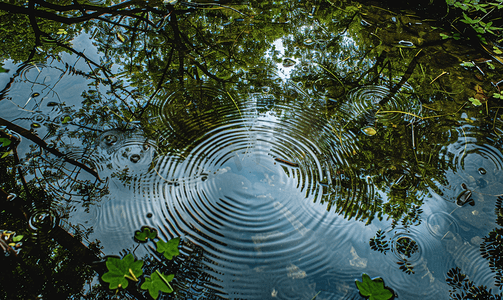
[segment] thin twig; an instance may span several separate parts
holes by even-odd
[[[17,125],[10,122],[0,117],[0,125],[5,126],[9,129],[16,132],[21,135],[30,140],[42,148],[46,151],[56,156],[77,167],[79,167],[86,171],[95,177],[100,181],[102,181],[97,172],[86,165],[71,158],[55,149],[48,146],[46,142],[30,131]]]

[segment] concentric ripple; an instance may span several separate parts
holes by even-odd
[[[142,189],[149,189],[152,205],[161,207],[163,227],[172,234],[183,238],[205,249],[209,274],[218,277],[222,274],[236,278],[247,278],[248,291],[238,282],[223,280],[225,292],[231,294],[252,295],[264,285],[265,277],[257,273],[260,269],[274,267],[266,274],[287,280],[304,281],[306,276],[327,271],[332,250],[343,244],[343,230],[336,230],[334,218],[326,224],[325,207],[312,202],[320,202],[324,187],[320,183],[326,177],[331,178],[330,170],[326,165],[335,165],[336,161],[327,152],[336,136],[325,124],[322,113],[314,106],[273,104],[274,111],[265,110],[260,105],[263,99],[248,99],[246,107],[238,97],[215,89],[206,88],[196,89],[173,93],[165,103],[158,103],[161,121],[165,126],[160,128],[159,151],[154,163],[155,174],[144,180]],[[332,241],[320,247],[318,228]],[[269,293],[281,292],[279,282]],[[193,95],[203,96],[205,105],[200,105],[199,99]]]
[[[345,120],[357,120],[362,119],[365,124],[372,124],[377,120],[383,123],[392,122],[410,122],[414,120],[414,115],[420,116],[422,108],[421,103],[417,97],[405,86],[397,92],[391,95],[391,91],[387,87],[376,85],[370,86],[362,86],[350,92],[347,97],[349,101],[340,108],[344,112]],[[387,101],[382,108],[378,106],[379,102],[383,100]],[[380,112],[376,115],[378,108],[381,108]]]
[[[474,194],[491,195],[497,195],[501,193],[503,178],[503,155],[501,151],[501,136],[493,131],[489,132],[482,132],[467,121],[457,128],[458,134],[453,137],[457,138],[440,152],[440,159],[445,161],[445,163],[451,167],[446,176],[447,181],[444,185],[437,187],[441,193],[445,194],[445,199],[451,202],[456,202],[460,195],[469,191]],[[477,205],[476,201],[473,204]]]
[[[443,275],[444,270],[448,269],[454,266],[454,258],[444,251],[439,251],[441,248],[441,242],[428,234],[425,227],[422,223],[420,226],[410,227],[397,227],[393,229],[390,228],[386,230],[386,238],[389,242],[392,254],[384,257],[390,268],[400,269],[402,272],[395,272],[394,276],[387,278],[387,285],[392,287],[402,295],[406,297],[408,293],[412,293],[417,296],[420,290],[423,296],[429,299],[434,299],[438,289],[432,289],[431,286],[435,286],[442,285],[444,280]],[[409,290],[406,283],[416,276],[418,280],[415,283],[415,287],[413,291]]]

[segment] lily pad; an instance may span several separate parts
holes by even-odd
[[[141,276],[143,273],[142,267],[144,261],[140,260],[135,261],[133,255],[130,253],[121,259],[114,257],[109,257],[106,262],[106,265],[109,271],[102,276],[103,281],[108,282],[110,289],[117,289],[121,287],[125,289],[128,285],[128,279],[135,281],[138,281],[137,277]]]
[[[174,256],[179,255],[178,244],[179,246],[180,239],[179,237],[171,239],[167,242],[162,241],[164,240],[159,240],[156,244],[157,248],[157,252],[162,253],[166,259],[171,260]]]
[[[362,282],[356,280],[355,282],[362,296],[366,297],[370,300],[387,300],[393,297],[393,293],[388,289],[384,287],[384,281],[380,278],[371,279],[365,272],[362,276]]]
[[[157,299],[159,295],[159,291],[167,293],[173,292],[173,289],[169,283],[174,277],[173,273],[167,276],[157,270],[149,277],[145,277],[145,282],[141,285],[141,289],[148,290],[150,295],[153,299]]]
[[[143,226],[141,229],[141,231],[136,231],[134,237],[136,241],[141,242],[147,242],[149,238],[150,239],[153,239],[157,237],[157,230],[153,228],[147,226]]]

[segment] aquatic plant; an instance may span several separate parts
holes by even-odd
[[[22,240],[24,236],[22,235],[16,235],[16,232],[1,230],[0,231],[0,247],[3,251],[5,256],[7,256],[11,254],[17,255],[18,252],[22,245],[21,240]]]
[[[103,281],[108,282],[110,289],[127,288],[128,284],[128,279],[135,281],[138,281],[137,277],[141,276],[143,273],[142,266],[144,265],[142,260],[135,260],[131,252],[122,259],[114,257],[109,257],[106,262],[108,272],[102,276]]]
[[[460,269],[457,267],[448,271],[446,280],[448,285],[453,289],[449,291],[450,293],[450,299],[457,300],[501,300],[502,298],[501,294],[499,295],[493,295],[490,289],[483,285],[477,286],[474,283],[474,282],[468,279],[467,275],[463,274]]]
[[[149,238],[150,239],[154,240],[157,236],[157,230],[153,228],[147,226],[143,226],[141,229],[141,231],[136,231],[135,234],[134,239],[138,242],[147,242]]]
[[[174,277],[173,273],[167,276],[161,273],[156,269],[154,273],[149,277],[145,277],[145,282],[141,285],[141,289],[148,290],[150,295],[153,299],[157,299],[160,291],[167,293],[173,292],[173,289],[169,283]]]
[[[111,257],[107,258],[106,264],[108,271],[102,275],[103,281],[108,282],[111,290],[122,288],[124,289],[128,287],[128,280],[139,282],[138,277],[143,276],[143,260],[134,260],[133,254],[129,253],[123,258]],[[140,288],[148,291],[151,297],[156,300],[160,292],[171,293],[175,289],[168,283],[174,279],[174,274],[165,275],[157,269],[149,276],[145,276],[145,280]],[[156,251],[164,255],[166,259],[171,260],[179,254],[178,246],[181,238],[178,237],[165,242],[161,238],[156,242]],[[140,231],[135,231],[134,240],[140,243],[144,243],[157,238],[157,230],[148,226],[143,226]]]
[[[362,296],[366,297],[370,300],[387,300],[393,297],[393,293],[389,289],[384,286],[384,282],[381,278],[377,278],[371,279],[365,272],[362,276],[362,282],[356,280],[355,282]]]
[[[5,157],[11,153],[12,153],[12,150],[8,148],[12,141],[10,139],[3,137],[1,137],[0,140],[0,149],[4,148],[8,151],[0,151],[0,158],[4,158]]]
[[[156,246],[157,246],[156,251],[163,254],[166,259],[170,260],[175,256],[179,255],[178,244],[179,246],[180,238],[175,238],[173,239],[172,239],[167,242],[165,242],[162,240],[157,241]]]
[[[369,243],[372,250],[377,251],[378,251],[385,254],[386,256],[386,251],[390,250],[389,243],[385,239],[385,232],[382,230],[378,230],[375,237],[371,238]]]
[[[502,257],[503,249],[503,227],[499,227],[492,230],[488,235],[483,238],[483,241],[480,246],[480,249],[483,257],[487,259],[489,263],[489,266],[495,274],[496,285],[501,289],[503,288],[503,255]],[[503,197],[497,197],[495,210],[497,217],[496,222],[499,226],[503,226]]]
[[[480,42],[487,44],[486,36],[490,37],[495,40],[502,41],[501,29],[503,28],[495,25],[495,23],[500,21],[499,17],[503,8],[503,3],[499,1],[457,0],[446,0],[446,2],[455,15],[458,16],[453,23],[458,21],[468,25],[473,31]],[[442,38],[448,37],[445,33]]]

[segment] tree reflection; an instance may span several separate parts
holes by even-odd
[[[262,96],[255,107],[259,113],[276,112],[284,124],[296,116],[283,109],[294,103],[315,107],[339,138],[324,149],[340,158],[325,161],[331,177],[319,183],[327,189],[320,201],[336,213],[370,223],[376,218],[393,220],[393,225],[415,226],[421,222],[421,206],[430,189],[441,195],[437,185],[446,183],[445,170],[457,168],[432,153],[456,139],[458,133],[450,131],[459,115],[458,107],[440,108],[448,111],[448,117],[441,113],[411,108],[397,109],[412,103],[423,104],[450,97],[444,92],[432,93],[434,79],[425,86],[426,71],[418,72],[417,68],[427,65],[432,55],[421,56],[417,47],[422,43],[417,36],[430,37],[429,44],[438,42],[432,33],[413,28],[408,24],[409,34],[391,35],[398,28],[385,29],[376,27],[382,20],[377,16],[374,20],[360,5],[346,5],[343,10],[335,7],[343,1],[322,3],[273,3],[266,1],[252,1],[246,5],[195,2],[135,1],[101,3],[38,1],[0,3],[1,39],[4,43],[0,57],[26,63],[11,77],[11,83],[20,79],[24,69],[36,62],[61,61],[65,51],[86,62],[87,72],[66,64],[61,72],[83,77],[87,84],[78,105],[50,102],[45,104],[57,110],[57,117],[41,120],[39,125],[44,127],[38,140],[23,118],[5,120],[2,124],[33,141],[20,160],[15,157],[0,160],[5,170],[2,188],[34,202],[23,209],[38,205],[50,197],[72,201],[87,208],[101,200],[108,192],[109,180],[116,180],[125,185],[132,185],[134,172],[127,167],[116,169],[108,165],[93,165],[93,156],[113,146],[114,132],[130,136],[142,131],[142,145],[154,145],[160,154],[178,152],[193,142],[189,137],[208,132],[225,122],[226,115],[215,110],[231,98],[244,99],[259,92]],[[89,266],[83,265],[57,242],[52,241],[44,246],[42,233],[33,247],[46,247],[23,251],[29,253],[24,257],[34,281],[25,284],[35,287],[26,297],[41,293],[63,295],[62,290],[53,290],[64,277],[75,283],[65,296],[75,293],[94,275]],[[158,115],[162,105],[173,93],[180,97],[175,117],[181,121],[168,129]],[[90,58],[95,56],[71,44],[79,34],[87,34],[100,54],[98,62]],[[384,92],[378,102],[364,103],[352,96],[359,91],[377,87]],[[11,213],[2,212],[3,223],[25,229]],[[225,91],[230,98],[223,99],[206,93],[205,86]],[[93,288],[85,295],[86,299],[113,296]],[[177,297],[187,296],[190,284],[188,279],[177,283],[181,290]],[[208,113],[206,122],[191,124],[189,118]],[[65,276],[64,269],[73,264],[75,269],[68,268],[70,273],[83,266],[85,272]],[[155,259],[145,257],[146,268],[161,267]],[[9,84],[0,94],[0,99],[8,101]],[[19,278],[24,278],[25,271],[13,264]],[[405,25],[415,20],[411,17],[398,16]],[[406,39],[414,42],[411,47],[395,43]],[[198,264],[204,254],[196,253],[192,263]],[[487,243],[496,243],[496,232],[487,238]],[[376,134],[366,135],[361,130],[370,127]],[[15,293],[14,288],[4,287],[8,295]],[[52,208],[50,199],[45,201],[43,208]],[[217,296],[204,292],[204,300]],[[43,260],[39,268],[33,263],[37,259]],[[123,154],[132,162],[132,156],[133,152]],[[175,278],[192,278],[183,273]],[[187,270],[198,269],[189,263]],[[46,267],[54,273],[43,273]],[[405,82],[414,83],[414,90]],[[358,110],[362,102],[366,109]],[[14,182],[17,175],[21,183]]]

